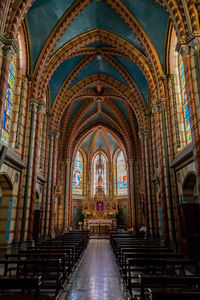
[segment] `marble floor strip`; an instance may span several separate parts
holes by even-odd
[[[127,300],[126,293],[123,288],[122,280],[116,263],[113,256],[110,246],[109,241],[105,239],[103,240],[94,239],[90,241],[87,249],[75,272],[71,278],[64,292],[61,296],[61,300]]]

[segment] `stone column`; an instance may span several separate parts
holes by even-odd
[[[129,162],[126,162],[126,166],[128,182],[127,181],[128,189],[128,218],[127,223],[128,227],[133,227],[133,215],[132,198],[132,193],[131,180],[131,176]]]
[[[176,242],[176,232],[174,214],[174,205],[172,193],[171,182],[171,178],[169,160],[168,141],[167,137],[167,133],[166,118],[167,106],[166,99],[161,99],[158,103],[159,110],[161,115],[162,133],[163,138],[164,156],[166,172],[166,182],[167,192],[169,199],[169,211],[171,232],[170,237],[175,244]]]
[[[72,225],[72,178],[73,174],[74,162],[73,162],[70,167],[69,182],[69,191],[68,206],[68,222],[67,226],[70,227],[72,227],[73,223]]]
[[[67,228],[69,222],[68,217],[69,219],[69,210],[68,212],[69,206],[69,200],[70,192],[69,188],[70,184],[70,177],[71,171],[70,173],[71,167],[71,161],[69,160],[66,161],[65,170],[65,192],[64,203],[63,220],[63,230],[64,232]]]
[[[51,180],[51,187],[50,204],[49,222],[49,236],[54,236],[55,234],[53,226],[54,225],[53,220],[53,210],[56,193],[56,186],[57,168],[57,159],[58,141],[58,133],[55,132],[53,138],[54,136],[53,147],[53,152],[52,163]]]
[[[30,190],[31,183],[30,185],[32,173],[33,160],[34,146],[35,130],[37,114],[38,110],[40,110],[41,102],[37,99],[31,98],[30,101],[30,112],[31,110],[30,125],[29,142],[28,151],[28,155],[27,166],[25,183],[24,198],[23,206],[22,221],[21,225],[20,242],[24,241],[25,233],[26,222],[28,207],[30,203],[29,197],[30,193],[29,194]]]
[[[142,166],[143,180],[144,198],[145,217],[145,223],[147,230],[147,234],[149,234],[150,233],[149,218],[148,198],[147,183],[147,174],[146,169],[147,171],[146,160],[146,155],[145,146],[144,135],[139,132],[139,136],[141,144],[141,150]]]
[[[152,107],[152,113],[154,113],[155,122],[156,126],[155,130],[156,132],[157,154],[158,154],[158,170],[160,182],[160,188],[161,204],[162,208],[163,224],[164,234],[165,240],[169,240],[169,235],[168,216],[168,212],[166,195],[165,184],[165,178],[163,156],[164,151],[163,148],[163,144],[161,126],[161,120],[160,116],[159,107],[156,103]]]
[[[40,138],[42,119],[42,112],[45,105],[42,101],[39,101],[35,99],[34,100],[37,106],[37,111],[35,129],[35,137],[33,153],[32,174],[32,182],[31,195],[30,204],[29,215],[28,234],[28,239],[29,241],[33,239],[33,229],[34,217],[35,207],[36,193],[37,173],[39,165],[39,156],[40,142]]]
[[[137,229],[137,214],[136,197],[135,190],[134,173],[134,161],[133,159],[129,159],[129,168],[130,184],[130,192],[131,198],[132,210],[133,228],[135,232]]]
[[[9,68],[11,59],[13,55],[17,53],[18,49],[18,48],[17,44],[15,40],[11,40],[7,39],[2,36],[0,41],[3,46],[2,48],[3,50],[3,55],[1,71],[0,82],[0,136],[1,138],[2,125],[4,110],[5,105],[5,101],[7,89],[9,74]]]
[[[196,175],[197,183],[199,198],[200,203],[200,114],[199,110],[200,102],[200,37],[191,36],[190,40],[185,42],[178,43],[177,49],[182,56],[184,65],[185,76],[186,82],[186,89],[188,100],[189,111],[190,117],[190,121],[192,137],[193,151],[193,156],[196,169]]]
[[[26,171],[27,170],[23,169],[20,175],[19,189],[18,196],[17,207],[15,221],[15,228],[13,244],[19,242],[20,229],[21,223],[21,211],[23,207],[23,185],[25,177],[25,173]],[[23,138],[22,153],[22,161],[26,161],[26,149],[28,141],[28,134],[27,134],[29,127],[28,129],[29,111],[29,104],[28,102],[26,106],[25,121],[25,126]],[[32,79],[28,81],[28,93],[27,98],[30,99],[31,91]]]
[[[49,142],[49,151],[48,162],[47,179],[47,187],[45,203],[44,216],[44,234],[43,238],[45,239],[47,236],[47,229],[49,225],[48,223],[49,207],[50,202],[51,186],[51,180],[52,164],[53,146],[54,134],[55,133],[50,131],[48,134]]]
[[[170,106],[169,84],[170,81],[172,88],[172,95],[174,115],[176,139],[176,144],[177,148],[180,147],[180,138],[177,114],[176,100],[175,89],[174,75],[169,75],[171,76],[164,76],[163,79],[165,89],[165,93],[168,100],[166,103],[166,121],[165,123],[169,133],[168,132],[169,138],[168,137],[169,151],[169,163],[168,167],[169,169],[169,173],[171,174],[170,178],[172,178],[171,184],[170,185],[173,192],[172,199],[173,212],[175,216],[174,218],[172,214],[173,222],[173,229],[175,233],[173,237],[174,242],[177,238],[176,233],[179,232],[179,237],[181,232],[180,227],[180,220],[178,211],[179,205],[178,187],[175,169],[171,169],[170,166],[172,162],[175,157],[173,138],[172,125],[172,112]],[[177,225],[176,227],[175,225],[175,220],[178,216],[179,221]],[[174,197],[174,202],[173,200]]]
[[[144,140],[144,151],[143,149],[145,155],[144,156],[146,164],[146,176],[147,194],[148,210],[150,213],[150,215],[151,233],[153,237],[155,236],[154,223],[154,213],[153,208],[152,189],[152,184],[151,171],[150,160],[149,145],[150,131],[148,130],[144,130],[146,131],[139,132],[140,136],[140,138]]]

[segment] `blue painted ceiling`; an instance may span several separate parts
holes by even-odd
[[[115,127],[115,123],[114,123],[107,117],[102,113],[98,113],[96,114],[92,117],[86,122],[84,127],[88,126],[90,124],[95,122],[102,121],[106,123],[108,123]]]
[[[129,121],[129,119],[127,111],[125,106],[123,102],[119,100],[115,99],[111,99],[111,100],[118,108],[123,114],[128,121]]]
[[[114,10],[109,7],[104,1],[92,1],[92,3],[85,8],[69,27],[63,35],[55,49],[56,50],[64,44],[76,36],[93,29],[100,28],[107,30],[116,34],[122,37],[133,44],[139,49],[142,49],[136,37],[129,28],[120,17],[116,14]]]
[[[124,66],[134,80],[137,85],[142,93],[143,97],[147,104],[148,96],[148,84],[146,79],[144,75],[141,71],[137,65],[126,59],[121,57],[116,57],[119,62]]]
[[[84,56],[78,56],[73,58],[72,58],[65,61],[58,67],[52,76],[50,80],[49,87],[50,85],[50,92],[51,106],[62,84],[65,79],[73,69],[80,61],[83,57]]]
[[[99,133],[97,137],[94,149],[94,153],[95,152],[101,147],[101,148],[104,152],[108,152],[106,150],[106,147],[104,139],[100,130]]]
[[[101,58],[96,58],[90,63],[79,73],[70,86],[71,87],[81,80],[91,75],[93,75],[97,73],[101,73],[106,74],[112,77],[113,77],[124,84],[127,85],[123,78],[117,71],[114,67],[113,67],[106,61],[103,58],[99,57]]]
[[[101,148],[106,154],[108,154],[107,152],[106,143],[103,137],[101,130],[98,130],[98,134],[96,139],[93,151],[94,154],[101,146]],[[105,133],[109,146],[111,155],[112,157],[114,153],[119,147],[119,146],[115,139],[106,131]],[[82,144],[81,143],[81,148],[85,151],[88,156],[92,140],[94,136],[94,132],[90,134],[89,134]]]
[[[158,4],[153,0],[141,0],[137,1],[133,0],[121,0],[126,7],[131,11],[133,15],[137,18],[147,34],[150,38],[156,48],[162,62],[163,62],[164,46],[165,42],[166,26],[167,28],[168,15],[166,11]]]
[[[73,4],[74,0],[36,0],[28,12],[27,17],[30,34],[32,49],[33,65],[35,63],[48,37],[55,26],[68,8]]]
[[[108,133],[106,133],[107,137],[110,147],[110,148],[111,153],[112,157],[117,148],[119,148],[119,145],[118,144],[112,136]]]
[[[88,154],[90,149],[90,147],[94,134],[95,133],[91,133],[85,140],[82,144],[81,146],[86,153]]]
[[[78,111],[84,103],[85,103],[86,99],[81,99],[83,100],[79,100],[75,102],[72,108],[68,124],[67,128],[68,130],[68,126],[69,128],[71,122],[75,116]]]
[[[120,37],[129,42],[141,52],[141,54],[145,55],[144,51],[137,38],[133,33],[128,26],[112,8],[108,6],[104,0],[93,0],[75,19],[65,32],[64,32],[54,50],[54,52],[74,38],[93,29],[100,28],[115,34]],[[41,51],[52,31],[56,25],[72,4],[76,2],[75,0],[35,0],[27,15],[28,26],[32,51],[32,64],[34,68]],[[168,16],[166,12],[153,0],[120,0],[136,18],[152,42],[159,56],[162,64],[164,57],[165,36],[167,28]],[[98,55],[78,73],[69,87],[67,87],[68,91],[73,86],[77,84],[83,79],[94,74],[106,74],[118,81],[118,85],[122,84],[129,88],[128,84],[119,72],[102,57]],[[63,62],[56,70],[52,76],[49,83],[51,107],[62,84],[70,73],[86,55],[75,54],[75,56]],[[133,79],[140,90],[147,105],[148,105],[148,95],[149,89],[148,82],[138,66],[132,62],[116,54],[114,57],[127,71]],[[66,131],[68,129],[74,117],[81,109],[86,100],[86,98],[75,102],[72,108]],[[90,47],[104,51],[104,47],[118,50],[110,44],[100,40],[82,45],[87,48]],[[86,126],[93,122],[103,121],[116,127],[114,123],[101,112],[95,115],[83,125]],[[114,99],[110,99],[119,109],[130,125],[130,120],[125,106],[122,101]],[[119,146],[112,137],[107,133],[112,155],[117,148]],[[88,153],[93,134],[90,134],[82,146],[86,153]],[[95,114],[98,105],[94,104],[85,114],[82,118],[82,121],[91,114]],[[109,107],[102,103],[102,110],[110,114],[116,120],[115,114]],[[91,83],[91,92],[95,93],[98,89]],[[137,121],[133,109],[132,112],[133,117],[136,123],[136,127],[138,127]],[[101,90],[107,90],[111,88],[105,84]],[[102,142],[102,136],[100,133],[98,139]]]
[[[91,43],[87,44],[87,47],[98,47],[96,48],[101,47],[113,47],[113,46],[104,42],[100,41],[98,41]]]
[[[84,115],[82,119],[83,120],[88,117],[92,114],[94,114],[97,110],[97,105],[95,104],[91,106]]]

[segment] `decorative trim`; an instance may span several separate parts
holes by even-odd
[[[38,182],[43,184],[47,182],[47,178],[42,174],[38,172],[37,173],[37,180]]]
[[[5,32],[4,31],[6,25],[6,22],[8,14],[8,13],[10,6],[11,0],[7,0],[6,3],[6,4],[5,8],[3,12],[3,16],[0,29],[1,32]]]
[[[17,41],[14,39],[9,39],[5,38],[0,32],[0,42],[2,42],[5,47],[13,48],[11,49],[13,50],[15,54],[17,54],[19,50]]]
[[[40,169],[42,168],[44,157],[44,153],[45,149],[44,151],[45,139],[45,130],[46,120],[46,116],[44,113],[43,117],[42,132],[41,146],[40,155]]]
[[[14,169],[21,172],[21,170],[25,168],[26,167],[24,163],[18,155],[13,152],[9,149],[7,149],[7,152],[5,158],[3,162],[4,163]],[[2,149],[3,145],[0,144],[0,152]]]
[[[177,169],[175,170],[180,169],[180,166],[181,168],[184,162],[185,164],[186,165],[193,161],[193,147],[192,143],[190,144],[179,153],[172,162],[171,166],[170,167]]]
[[[24,84],[25,78],[23,75],[21,84],[20,99],[18,113],[17,127],[16,134],[15,144],[15,148],[19,149],[20,135],[21,120],[22,114],[22,106],[23,98]]]
[[[172,90],[173,109],[174,115],[175,126],[175,130],[176,140],[177,148],[180,148],[180,139],[179,126],[177,110],[176,98],[175,85],[175,75],[171,75],[170,77]]]
[[[180,39],[178,42],[176,46],[176,51],[180,53],[182,56],[182,51],[183,52],[182,48],[187,49],[187,51],[183,53],[188,53],[189,49],[189,48],[193,48],[195,50],[199,50],[200,48],[200,36],[199,32],[193,32],[193,33],[189,35],[186,39]]]
[[[42,112],[42,111],[46,106],[46,104],[42,101],[36,98],[30,98],[30,111],[37,112]]]
[[[138,134],[140,139],[148,139],[150,136],[150,130],[143,130],[145,131],[140,131]]]

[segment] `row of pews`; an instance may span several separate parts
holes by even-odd
[[[61,293],[63,288],[68,281],[71,275],[78,263],[83,253],[87,246],[89,238],[87,231],[72,231],[56,238],[41,242],[37,247],[29,247],[26,249],[20,249],[16,254],[6,254],[4,258],[0,260],[1,271],[2,275],[0,275],[0,300],[8,300],[12,299],[19,300],[27,299],[34,300],[50,300],[57,299]]]
[[[185,259],[181,253],[175,253],[169,246],[163,245],[150,239],[144,239],[143,237],[134,235],[128,232],[110,232],[110,244],[120,270],[122,278],[130,299],[135,299],[148,300],[146,299],[156,300],[193,299],[200,299],[200,274],[199,261],[197,260]]]

